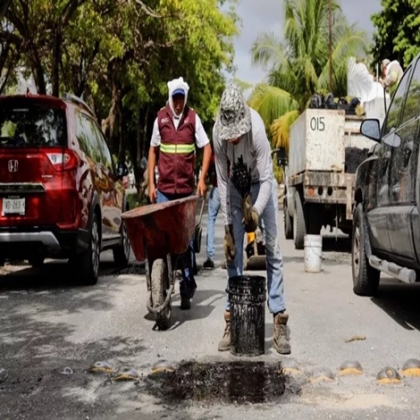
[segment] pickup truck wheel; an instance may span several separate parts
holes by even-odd
[[[288,239],[293,239],[293,220],[290,216],[288,210],[286,198],[283,203],[284,223],[285,238]]]
[[[365,243],[367,232],[367,227],[363,212],[362,204],[359,204],[355,210],[353,223],[352,246],[352,263],[353,289],[354,293],[361,296],[371,296],[375,295],[378,289],[380,278],[380,272],[369,265],[365,250]]]
[[[304,238],[306,234],[306,227],[302,199],[299,192],[297,190],[295,193],[295,216],[293,219],[293,233],[295,248],[299,250],[304,249]]]

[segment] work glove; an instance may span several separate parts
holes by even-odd
[[[225,225],[224,251],[226,259],[230,262],[233,261],[235,254],[235,245],[232,230],[232,225]]]
[[[259,216],[252,203],[252,199],[249,193],[245,198],[242,203],[243,218],[243,222],[245,229],[246,233],[251,233],[255,232],[259,224]]]

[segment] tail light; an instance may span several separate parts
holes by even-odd
[[[55,170],[61,172],[71,170],[77,168],[79,163],[79,159],[76,153],[69,149],[59,149],[55,150],[47,150],[46,155],[53,166]]]

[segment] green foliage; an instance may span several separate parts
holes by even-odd
[[[404,66],[408,66],[411,61],[415,58],[420,51],[420,0],[402,0],[398,1],[386,0],[381,1],[382,8],[381,12],[373,15],[371,19],[375,28],[374,39],[374,45],[372,49],[372,53],[375,63],[380,63],[383,59],[398,60]]]
[[[167,81],[182,76],[190,86],[189,103],[199,114],[205,126],[213,125],[213,117],[225,84],[223,73],[232,71],[234,51],[233,38],[238,32],[239,21],[235,13],[236,0],[97,0],[18,0],[1,9],[2,29],[0,33],[0,73],[7,69],[23,68],[33,76],[39,93],[51,92],[57,96],[69,91],[84,98],[95,111],[105,133],[113,154],[120,159],[125,157],[128,150],[134,166],[136,179],[141,180],[139,161],[147,152],[153,122],[157,111],[168,101]],[[8,79],[8,87],[14,82],[11,75]]]
[[[269,85],[258,85],[251,96],[250,104],[258,110],[273,135],[273,145],[283,145],[288,147],[290,125],[306,107],[312,95],[317,92],[329,90],[329,41],[328,10],[329,0],[285,0],[284,4],[285,20],[283,37],[273,33],[263,33],[258,36],[252,47],[253,64],[269,67]],[[332,38],[333,93],[337,96],[345,96],[347,88],[347,59],[352,56],[363,55],[367,46],[364,32],[358,30],[356,26],[348,24],[337,1],[332,0],[332,11],[333,15]]]

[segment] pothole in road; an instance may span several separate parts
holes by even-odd
[[[228,403],[244,404],[249,403],[253,404],[273,402],[278,401],[286,395],[288,378],[282,373],[281,364],[256,361],[236,361],[232,362],[200,363],[194,362],[184,362],[173,372],[161,372],[157,374],[150,375],[145,382],[146,391],[170,404],[181,402],[188,400],[193,402]],[[292,393],[297,393],[296,388]]]

